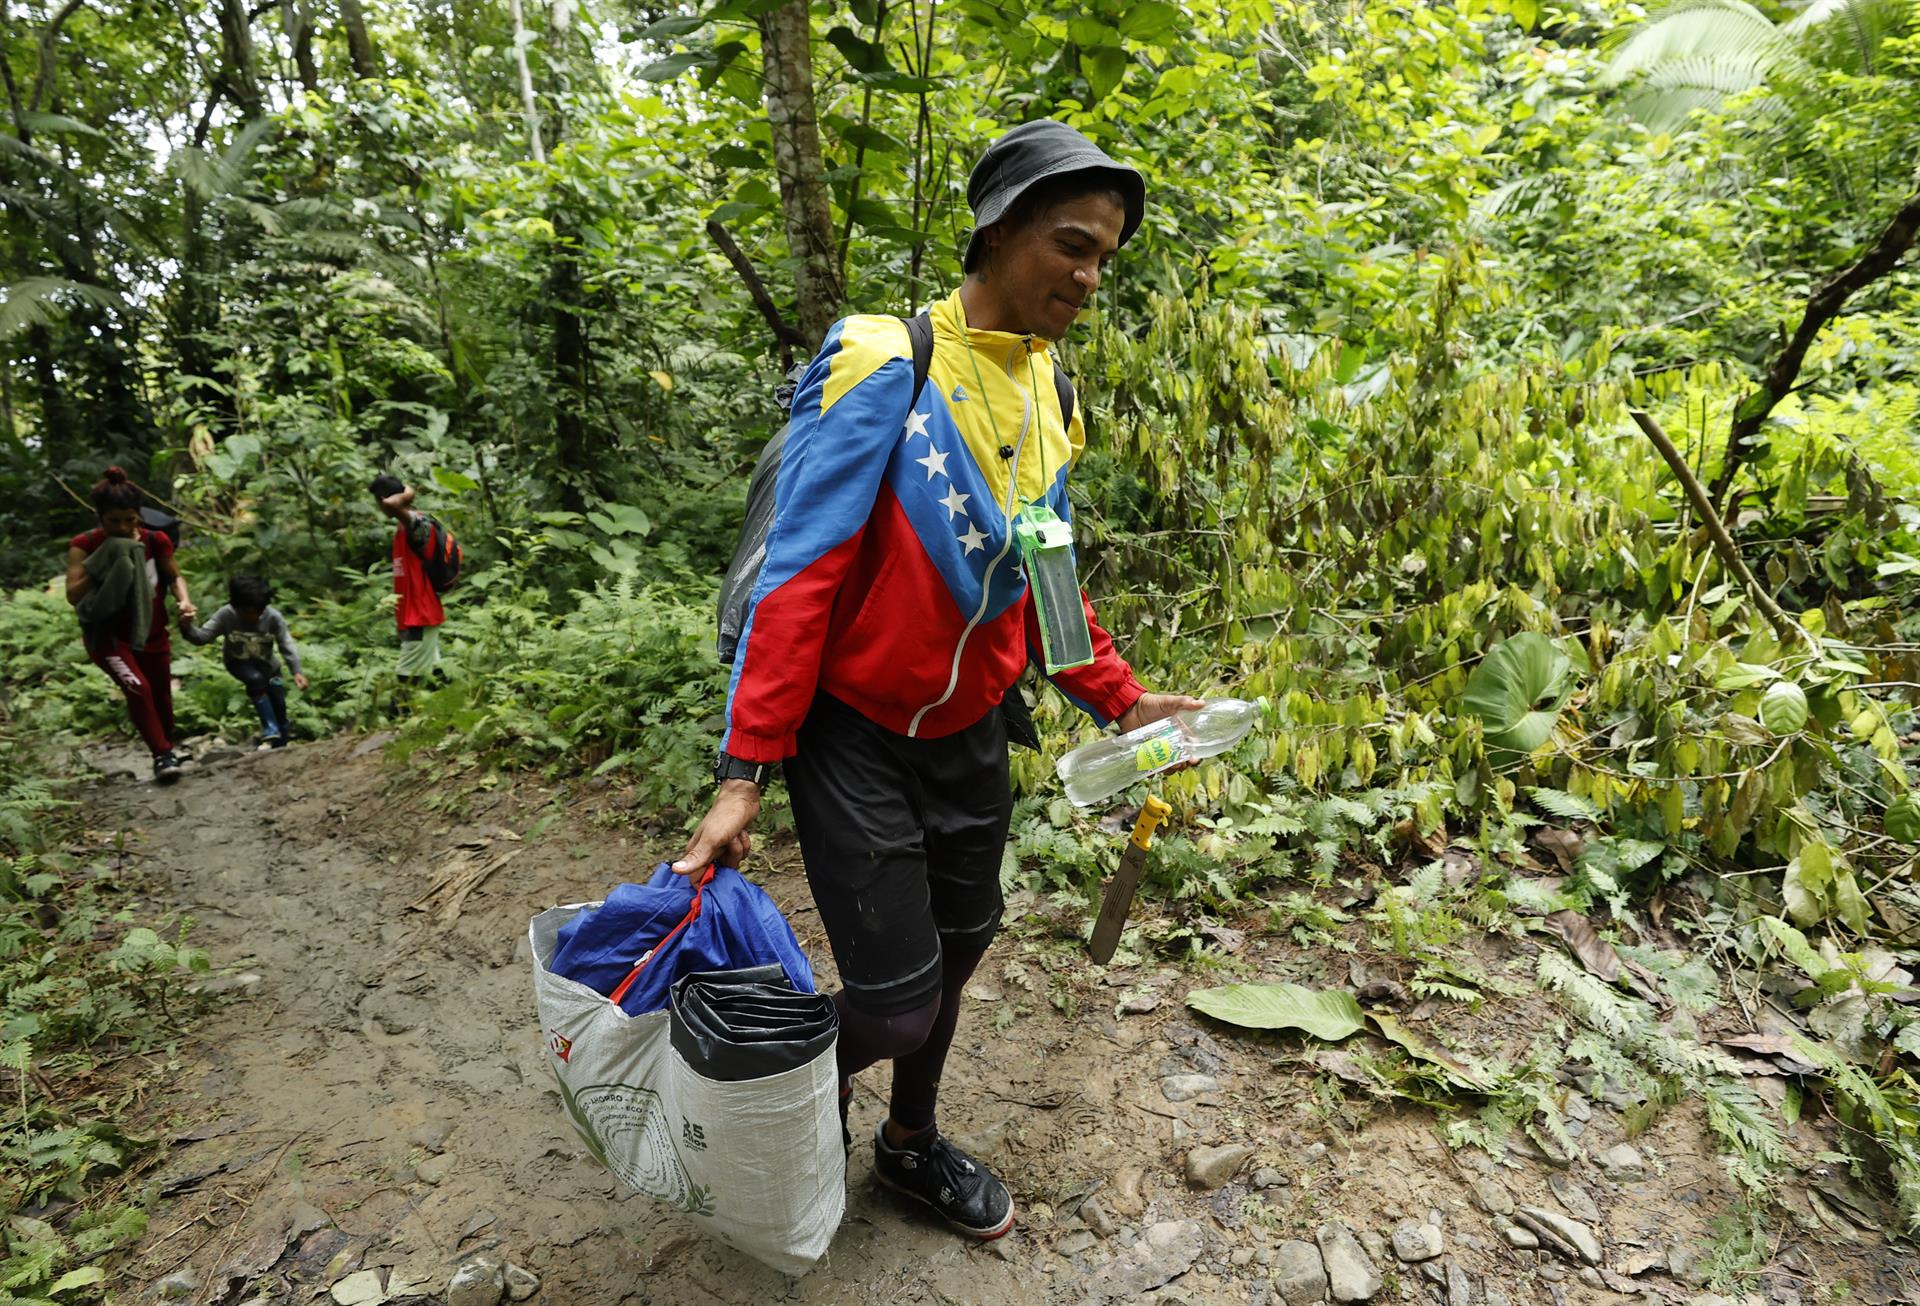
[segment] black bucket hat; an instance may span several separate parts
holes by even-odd
[[[1015,127],[989,146],[969,176],[968,201],[976,220],[962,266],[971,271],[983,246],[981,231],[1004,218],[1019,197],[1036,183],[1064,174],[1085,171],[1101,173],[1123,196],[1125,214],[1119,242],[1124,245],[1142,222],[1145,199],[1144,179],[1137,170],[1113,159],[1079,131],[1061,122],[1042,119]]]

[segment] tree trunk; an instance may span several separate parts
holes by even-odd
[[[300,83],[309,95],[317,95],[320,91],[319,75],[313,52],[313,19],[304,0],[280,0],[282,23],[288,37]]]
[[[222,49],[222,76],[229,97],[247,121],[259,118],[264,112],[264,98],[259,79],[255,49],[251,33],[251,20],[245,0],[222,0],[218,15]]]
[[[346,30],[350,63],[355,79],[369,79],[381,76],[378,54],[368,32],[361,0],[338,0],[341,21]]]
[[[563,471],[563,505],[572,511],[583,511],[600,492],[589,442],[586,413],[589,342],[578,305],[582,290],[577,261],[569,247],[556,247],[548,284],[548,299],[552,315],[556,458]],[[559,232],[560,240],[568,240],[572,234],[564,225]]]
[[[540,123],[526,50],[528,38],[524,24],[521,0],[509,0],[513,37],[513,50],[526,128],[528,133],[530,157],[537,163],[544,163],[546,157],[541,135]]]
[[[836,266],[830,195],[819,135],[812,79],[809,8],[806,0],[787,0],[757,19],[762,38],[764,99],[771,126],[786,234],[796,266],[797,317],[810,349],[818,347],[841,308],[842,292]]]
[[[20,452],[24,452],[24,447],[20,439],[15,414],[12,374],[12,358],[0,356],[0,426],[4,426],[7,442]]]

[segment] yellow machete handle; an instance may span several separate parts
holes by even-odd
[[[1171,806],[1156,796],[1149,796],[1136,819],[1131,836],[1132,844],[1144,851],[1149,849],[1155,829],[1171,815]]]

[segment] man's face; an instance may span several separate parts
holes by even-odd
[[[1007,234],[995,247],[992,280],[1003,288],[1024,332],[1052,339],[1061,339],[1097,290],[1105,267],[1119,246],[1125,215],[1123,208],[1107,195],[1091,194],[1058,204],[1040,213],[1019,230]]]
[[[110,536],[125,538],[132,538],[136,535],[139,525],[139,511],[133,507],[122,509],[108,509],[99,514],[100,523],[104,531]]]

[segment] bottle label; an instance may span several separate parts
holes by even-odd
[[[1157,738],[1146,742],[1137,747],[1135,752],[1136,770],[1143,773],[1157,770],[1172,764],[1176,759],[1176,751],[1173,741],[1167,738]]]

